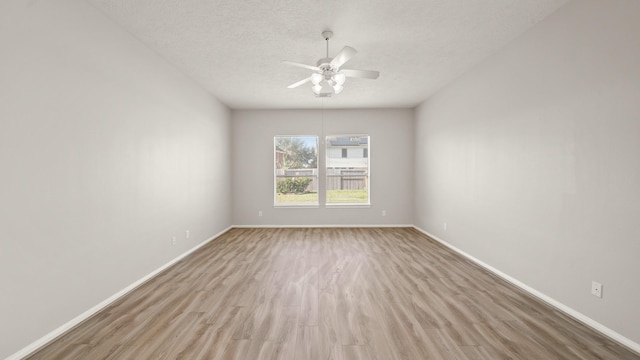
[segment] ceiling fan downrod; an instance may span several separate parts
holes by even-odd
[[[329,58],[329,39],[332,37],[333,33],[332,31],[328,30],[322,32],[322,35],[326,42],[326,58]]]

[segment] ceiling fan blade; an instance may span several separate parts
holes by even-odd
[[[320,71],[322,70],[318,67],[304,64],[290,61],[284,60],[282,62],[288,65],[290,65],[307,69],[315,71]]]
[[[347,62],[350,58],[354,56],[357,52],[354,48],[347,46],[345,46],[333,59],[330,63],[331,67],[338,68],[339,68]]]
[[[379,71],[362,70],[342,69],[338,72],[343,74],[348,77],[361,78],[373,79],[377,79],[379,76]]]
[[[289,89],[294,88],[295,88],[304,84],[311,81],[312,78],[310,77],[307,78],[292,84],[288,86]]]

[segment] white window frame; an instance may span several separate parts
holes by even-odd
[[[324,193],[325,207],[328,208],[352,208],[371,207],[371,136],[368,134],[333,134],[331,135],[327,135],[324,139],[325,155],[322,168],[322,172],[318,174],[324,178],[324,185],[322,189]],[[365,159],[367,165],[366,178],[367,202],[349,203],[329,202],[328,198],[329,186],[328,171],[330,162],[329,157],[329,138],[347,137],[350,138],[356,137],[360,138],[367,137],[367,158],[364,157],[364,150],[362,159]],[[349,152],[347,148],[347,155]]]
[[[273,191],[273,208],[319,208],[320,202],[320,191],[321,187],[320,178],[320,139],[318,135],[275,135],[273,138]],[[315,178],[317,189],[317,198],[316,202],[284,203],[277,203],[277,180],[278,176],[277,169],[278,171],[277,162],[277,138],[316,138],[316,171]]]

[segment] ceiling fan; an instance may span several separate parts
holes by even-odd
[[[378,71],[363,70],[341,69],[344,64],[354,56],[357,52],[353,47],[346,46],[333,58],[329,58],[329,40],[333,35],[332,31],[323,31],[322,35],[326,42],[327,53],[325,58],[318,60],[315,66],[289,61],[282,61],[286,64],[311,70],[313,71],[311,76],[288,86],[288,88],[296,88],[309,82],[313,83],[312,90],[317,97],[329,97],[333,94],[338,94],[342,92],[346,77],[376,79],[380,76]]]

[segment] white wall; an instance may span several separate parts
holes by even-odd
[[[494,56],[441,91],[416,110],[416,180],[415,221],[416,225],[516,279],[602,324],[636,343],[640,343],[640,260],[640,159],[640,2],[634,0],[572,1]],[[592,279],[604,283],[604,298],[599,299],[589,294]]]
[[[413,110],[373,109],[369,110],[326,110],[323,115],[322,110],[233,110],[232,116],[233,196],[234,202],[233,225],[359,225],[382,224],[411,224],[413,202],[411,194],[413,186]],[[370,161],[371,208],[325,208],[322,200],[319,208],[273,208],[273,174],[274,170],[273,137],[277,135],[318,135],[322,141],[323,135],[368,134],[371,140]],[[319,154],[324,155],[324,145],[320,144]],[[381,217],[381,210],[386,210],[387,216]],[[263,216],[258,218],[258,211],[263,211]],[[325,163],[321,155],[320,166]]]
[[[0,177],[0,287],[0,359],[19,350],[99,303],[230,225],[230,110],[81,0],[44,1],[3,0],[0,4]],[[171,235],[178,236],[178,245],[170,246]],[[185,239],[186,229],[191,231],[190,239]]]

